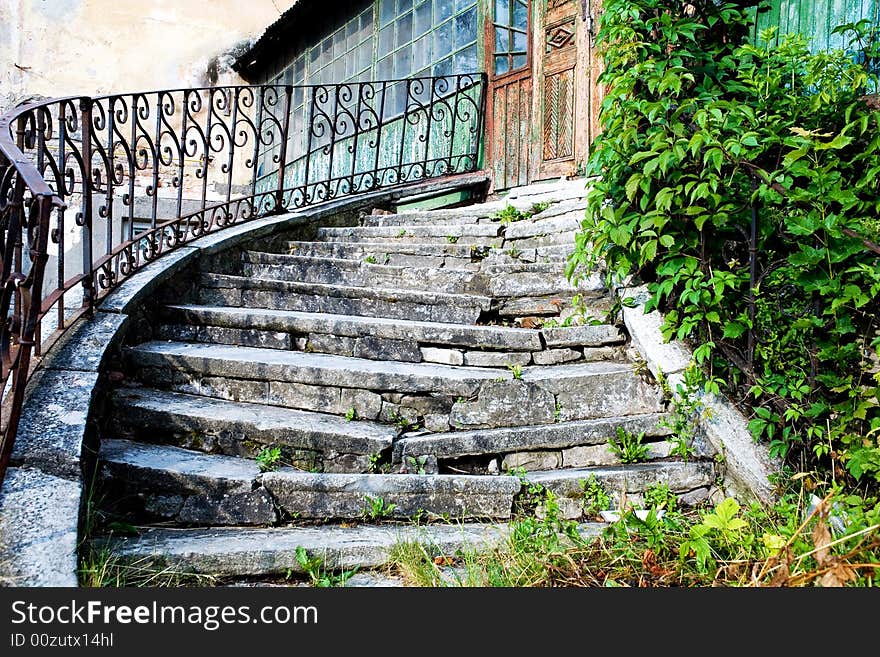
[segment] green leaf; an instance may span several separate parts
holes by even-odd
[[[667,248],[671,248],[675,243],[675,239],[672,235],[664,234],[659,237],[659,241],[661,245]]]

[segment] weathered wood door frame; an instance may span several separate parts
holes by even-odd
[[[592,81],[590,66],[591,40],[588,21],[590,6],[582,0],[554,1],[539,0],[533,28],[534,76],[536,92],[533,99],[533,111],[535,130],[531,168],[534,180],[556,178],[577,173],[586,158],[589,148]],[[547,133],[553,124],[559,130],[568,131],[567,148],[558,156],[553,158]],[[558,102],[574,104],[567,110],[571,113],[563,118],[557,108],[547,107],[552,98]],[[570,86],[564,90],[558,80],[563,80]],[[556,81],[556,95],[552,87]],[[553,118],[564,120],[554,123]]]
[[[495,0],[487,0],[485,28],[485,58],[489,81],[486,121],[486,156],[493,173],[493,188],[500,189],[526,184],[532,180],[530,168],[533,138],[532,131],[533,91],[533,38],[527,38],[526,66],[500,75],[495,75]],[[531,36],[534,32],[533,23],[536,2],[532,0],[527,3],[529,12],[527,34]]]

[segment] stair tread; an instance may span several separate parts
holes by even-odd
[[[333,448],[339,450],[343,441],[347,451],[357,448],[358,453],[376,453],[388,447],[397,434],[396,428],[378,423],[361,420],[346,420],[335,415],[246,402],[239,402],[146,388],[117,389],[114,394],[114,405],[123,412],[148,411],[161,416],[162,420],[190,430],[201,423],[211,426],[224,425],[235,430],[246,430],[251,438],[259,437],[285,444],[292,444],[290,434],[297,435],[296,446],[310,449]]]
[[[185,364],[181,359],[191,359],[190,367],[205,373],[238,378],[285,381],[344,387],[385,389],[388,377],[399,378],[401,383],[426,392],[465,387],[470,391],[475,389],[483,381],[512,377],[512,373],[482,368],[396,361],[379,361],[337,355],[211,344],[171,342],[148,342],[129,348],[129,352],[145,365],[172,364],[179,368]]]
[[[201,479],[216,479],[249,484],[260,474],[260,468],[254,460],[231,456],[204,453],[172,446],[142,443],[123,439],[114,439],[102,438],[98,459],[105,463],[112,463],[138,469],[171,473],[179,477],[195,477]]]
[[[491,304],[491,298],[475,295],[432,292],[384,287],[349,286],[323,283],[310,283],[212,273],[203,273],[201,278],[202,285],[223,288],[233,288],[243,290],[272,290],[322,296],[363,298],[420,303],[427,305],[450,305],[474,307],[488,309]]]
[[[464,548],[485,549],[501,544],[507,537],[509,529],[506,523],[472,523],[423,525],[399,524],[343,526],[335,525],[269,528],[149,529],[137,536],[111,540],[112,552],[126,562],[142,562],[153,559],[194,572],[224,576],[255,576],[291,572],[302,573],[302,567],[296,559],[296,549],[302,546],[308,553],[322,556],[325,568],[369,568],[382,566],[389,561],[393,547],[401,542],[420,542],[437,554],[453,554]],[[583,536],[597,536],[606,525],[600,523],[586,523],[580,527]]]
[[[670,429],[659,426],[665,415],[661,413],[646,413],[634,415],[564,422],[542,425],[534,425],[425,434],[406,433],[395,444],[395,453],[398,459],[405,455],[417,455],[430,454],[441,458],[542,449],[562,449],[579,445],[604,443],[606,437],[615,437],[615,427],[621,427],[631,432],[646,431],[647,435],[658,436],[669,435]]]
[[[541,349],[540,335],[537,330],[512,327],[464,324],[323,313],[315,313],[300,311],[243,308],[232,306],[214,306],[189,304],[167,306],[169,308],[203,320],[207,323],[221,319],[230,319],[234,327],[321,333],[358,337],[365,335],[394,339],[416,339],[420,341],[461,346],[469,346],[475,343],[491,347],[537,351]]]

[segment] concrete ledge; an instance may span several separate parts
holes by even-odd
[[[250,240],[266,236],[289,227],[306,224],[336,212],[349,211],[393,201],[408,194],[473,186],[488,181],[486,174],[476,173],[430,180],[398,188],[345,198],[290,213],[257,219],[204,236],[148,264],[102,300],[93,319],[84,318],[71,328],[44,357],[39,370],[30,381],[9,469],[0,491],[0,585],[25,586],[77,586],[77,546],[84,468],[95,455],[89,451],[89,420],[104,357],[123,340],[130,315],[155,289],[204,255],[211,255]]]
[[[726,493],[741,500],[756,499],[771,505],[775,500],[774,488],[769,478],[781,470],[781,460],[770,458],[765,448],[755,442],[747,426],[747,420],[726,397],[702,393],[701,400],[704,410],[698,421],[700,437],[709,442],[724,459],[724,488]],[[665,376],[675,395],[683,373],[693,360],[690,348],[678,341],[665,342],[660,330],[663,319],[658,311],[644,313],[644,304],[650,296],[646,286],[617,288],[621,299],[633,299],[636,303],[631,307],[623,306],[623,319],[634,346],[646,361],[647,366],[655,377]]]
[[[56,477],[31,468],[10,468],[7,472],[0,498],[0,586],[29,586],[74,587],[78,585],[77,572],[78,523],[81,489],[80,483]]]
[[[81,482],[84,442],[87,436],[88,417],[98,381],[98,373],[69,370],[43,370],[36,373],[29,385],[11,458],[12,465],[38,468],[45,473],[77,482]]]

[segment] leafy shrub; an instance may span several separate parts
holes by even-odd
[[[811,54],[804,37],[786,35],[777,44],[773,30],[762,32],[757,45],[747,42],[753,16],[742,5],[704,0],[607,0],[597,40],[606,66],[600,81],[608,87],[601,114],[602,134],[595,140],[587,174],[601,176],[590,192],[587,215],[567,272],[574,277],[603,263],[610,280],[633,275],[647,283],[651,297],[645,308],[665,311],[664,336],[693,342],[696,359],[714,385],[723,380],[732,398],[752,404],[750,427],[756,437],[769,441],[770,451],[805,466],[830,468],[875,487],[880,480],[880,377],[878,373],[880,268],[880,112],[876,111],[880,31],[865,21],[836,28],[850,43],[848,50]],[[749,249],[754,220],[755,269],[751,270]]]

